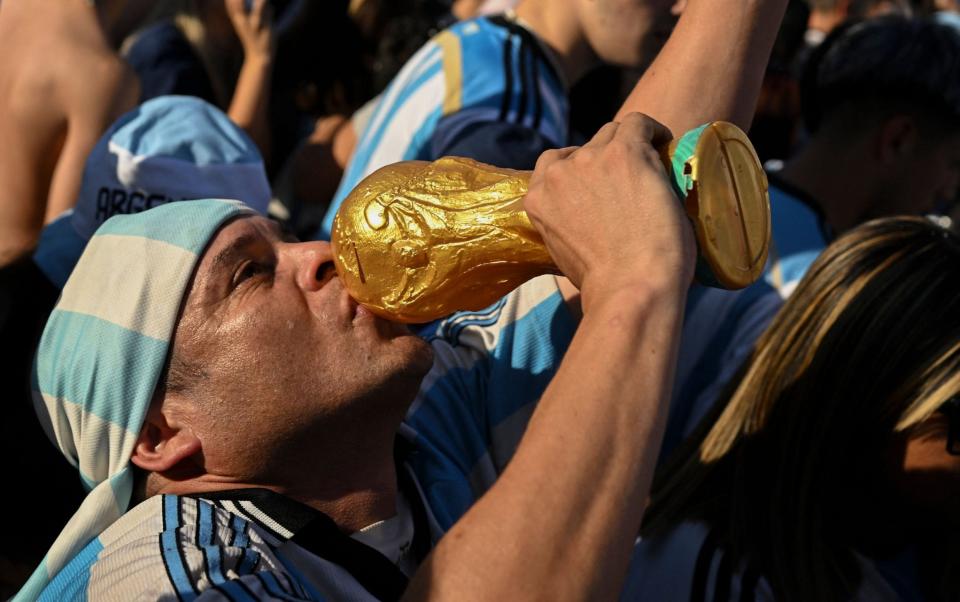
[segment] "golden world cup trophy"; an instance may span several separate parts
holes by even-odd
[[[376,314],[397,322],[424,323],[461,310],[481,310],[534,276],[559,272],[540,236],[522,207],[532,172],[499,168],[463,158],[445,157],[433,162],[409,161],[386,166],[367,177],[346,197],[334,220],[331,239],[337,271],[351,296]],[[698,246],[697,281],[705,285],[737,290],[758,279],[766,262],[770,231],[770,213],[766,178],[756,154],[745,134],[731,123],[713,122],[691,131],[659,150],[694,228]]]

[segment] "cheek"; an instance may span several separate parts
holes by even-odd
[[[951,455],[946,450],[946,437],[940,433],[929,433],[911,439],[906,445],[900,477],[900,492],[907,503],[917,510],[930,513],[931,517],[937,520],[957,521],[954,510],[960,498],[960,456]]]

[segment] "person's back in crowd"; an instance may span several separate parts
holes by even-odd
[[[30,252],[43,225],[74,204],[78,192],[85,159],[99,137],[114,119],[136,104],[139,91],[135,75],[113,51],[114,35],[120,36],[148,3],[113,0],[95,3],[52,0],[6,0],[0,17],[0,139],[7,150],[0,155],[0,189],[5,197],[0,202],[0,266],[8,264]]]
[[[641,532],[643,553],[636,557],[627,591],[631,599],[680,600],[786,600],[957,600],[960,592],[955,541],[960,533],[956,509],[960,488],[960,237],[922,217],[873,220],[840,237],[818,258],[764,335],[722,400],[658,472]]]
[[[817,51],[801,83],[804,116],[812,133],[809,142],[779,171],[769,173],[772,231],[769,260],[761,280],[744,290],[731,292],[695,286],[689,297],[670,424],[665,440],[665,450],[673,449],[717,398],[722,387],[743,361],[755,341],[813,261],[835,236],[874,217],[907,214],[922,214],[945,210],[944,201],[953,200],[960,176],[960,37],[953,28],[924,19],[884,17],[853,24],[835,32]]]
[[[386,164],[409,159],[431,160],[446,155],[463,156],[505,167],[530,170],[544,150],[570,145],[568,128],[569,112],[567,93],[569,87],[602,61],[631,67],[649,63],[669,34],[675,18],[670,0],[634,0],[624,3],[564,0],[561,7],[556,1],[525,0],[514,11],[501,16],[483,17],[454,24],[427,43],[405,65],[384,92],[357,143],[318,235],[328,239],[334,214],[344,198],[360,180]]]
[[[0,557],[20,573],[4,576],[0,596],[11,595],[42,556],[59,527],[75,509],[83,495],[79,479],[43,435],[32,407],[30,392],[30,366],[45,323],[63,287],[94,230],[112,215],[139,212],[169,202],[208,196],[227,197],[245,196],[256,210],[265,213],[270,196],[264,165],[254,143],[219,110],[199,99],[187,97],[159,97],[118,118],[96,145],[87,161],[75,208],[56,219],[43,230],[35,253],[0,269],[0,337],[7,351],[0,377],[6,388],[2,443],[11,482],[32,482],[32,495],[8,498],[7,508],[23,519],[6,526],[6,536],[0,539]]]

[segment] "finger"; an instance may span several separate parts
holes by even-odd
[[[614,137],[619,126],[619,123],[615,122],[609,122],[600,128],[594,136],[587,143],[582,146],[587,147],[602,146],[608,144]]]
[[[572,146],[558,149],[553,149],[546,151],[540,155],[535,166],[533,173],[530,178],[529,187],[532,187],[540,182],[547,167],[552,164],[562,160],[568,157],[580,147]]]
[[[625,140],[633,142],[641,142],[650,144],[658,148],[666,145],[673,139],[673,135],[667,127],[649,116],[639,113],[628,113],[623,119],[616,133],[617,137],[623,136]]]

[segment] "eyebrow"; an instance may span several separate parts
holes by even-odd
[[[229,267],[233,262],[235,257],[239,255],[243,249],[255,243],[259,237],[253,233],[246,233],[233,240],[212,259],[211,270],[215,272],[222,268]]]
[[[261,242],[263,237],[259,232],[250,232],[248,231],[234,239],[224,248],[217,253],[212,260],[210,271],[215,273],[221,269],[230,267],[235,261],[237,256],[241,255],[244,249],[258,242]],[[283,226],[274,220],[270,220],[269,227],[272,233],[280,240],[287,242],[296,242],[296,237],[292,230]]]

